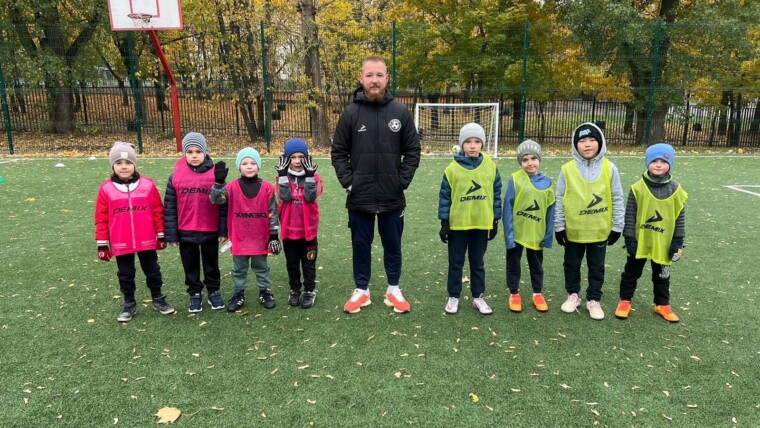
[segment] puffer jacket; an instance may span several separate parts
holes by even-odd
[[[406,106],[395,100],[387,90],[381,103],[371,102],[366,97],[361,86],[354,91],[352,103],[345,108],[341,115],[335,132],[331,150],[331,160],[341,186],[346,189],[351,188],[346,201],[346,208],[353,211],[378,213],[402,209],[406,206],[404,192],[410,184],[420,161],[420,142],[412,116]]]

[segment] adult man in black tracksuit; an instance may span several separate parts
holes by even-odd
[[[405,203],[404,190],[409,187],[420,160],[420,146],[419,139],[411,114],[406,106],[396,101],[387,89],[389,78],[386,64],[381,58],[372,56],[364,61],[360,78],[361,86],[354,91],[353,101],[341,114],[333,140],[331,157],[338,179],[347,192],[346,206],[348,210],[353,252],[353,270],[356,289],[343,307],[346,312],[355,313],[371,303],[368,287],[371,274],[371,247],[374,236],[374,224],[377,217],[378,229],[384,251],[384,263],[388,284],[384,302],[398,313],[410,312],[410,306],[398,288],[402,265],[401,238],[403,232]]]

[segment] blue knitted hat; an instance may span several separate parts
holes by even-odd
[[[183,153],[187,152],[189,147],[196,147],[200,149],[204,154],[208,154],[208,149],[206,140],[204,135],[200,133],[196,132],[188,132],[184,137],[182,141],[182,149]]]
[[[659,143],[648,147],[645,153],[645,161],[647,168],[650,163],[658,159],[662,159],[669,164],[671,171],[674,167],[675,161],[675,153],[674,149],[670,144],[664,143]]]
[[[308,148],[306,142],[300,139],[295,138],[287,141],[284,146],[284,155],[288,158],[295,153],[302,153],[306,156],[308,156]]]
[[[261,160],[259,153],[254,149],[250,147],[246,147],[238,152],[236,159],[236,166],[239,172],[242,161],[246,158],[251,158],[255,161],[261,171],[262,167]]]

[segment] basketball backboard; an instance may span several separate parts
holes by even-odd
[[[183,23],[181,5],[181,0],[108,0],[110,20],[112,31],[168,30],[183,30]]]

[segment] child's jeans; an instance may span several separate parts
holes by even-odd
[[[269,268],[266,255],[258,255],[256,256],[233,256],[233,264],[232,271],[233,287],[235,291],[244,291],[247,287],[247,273],[249,266],[256,276],[256,285],[260,290],[269,288],[270,284]]]

